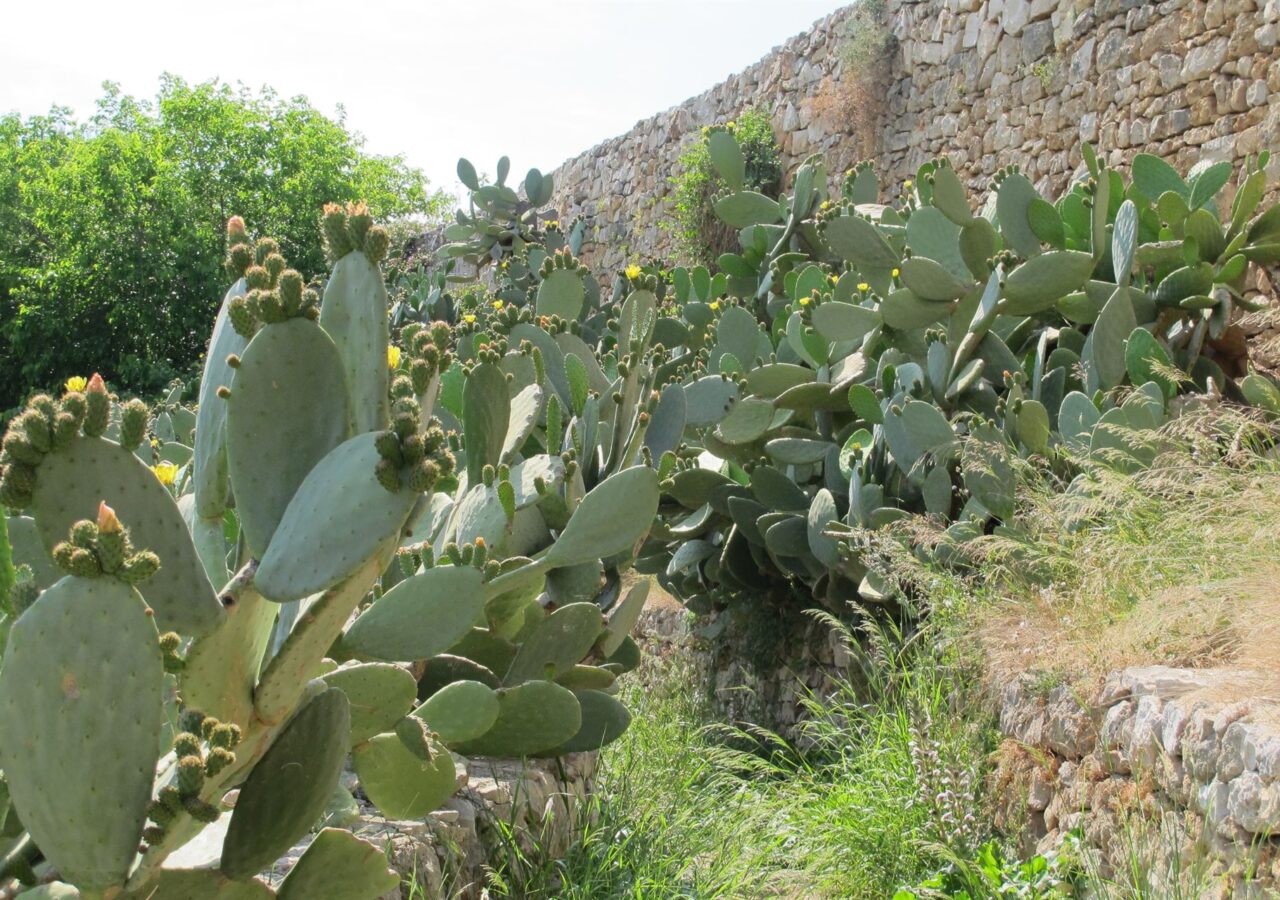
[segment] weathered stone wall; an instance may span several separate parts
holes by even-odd
[[[1067,686],[1041,691],[1027,676],[1010,683],[1001,697],[1000,727],[1005,736],[991,794],[1004,803],[999,822],[1008,833],[1022,833],[1026,852],[1057,847],[1069,831],[1080,830],[1101,871],[1125,873],[1138,860],[1156,896],[1187,896],[1190,885],[1218,884],[1223,891],[1212,896],[1275,896],[1280,877],[1280,730],[1277,726],[1275,699],[1256,690],[1257,673],[1232,669],[1198,670],[1153,666],[1114,673],[1093,697],[1083,698]]]
[[[1141,151],[1159,154],[1184,170],[1200,159],[1238,161],[1265,148],[1280,150],[1280,0],[885,0],[885,22],[897,39],[884,83],[859,92],[842,56],[852,7],[837,11],[737,75],[564,163],[557,171],[556,205],[565,217],[585,216],[595,244],[586,254],[594,266],[613,270],[640,256],[673,257],[673,235],[663,227],[676,159],[701,126],[732,119],[746,106],[770,107],[788,172],[810,152],[825,151],[830,172],[842,171],[863,155],[875,158],[886,184],[908,177],[923,161],[945,152],[977,191],[998,167],[1017,163],[1046,191],[1060,191],[1081,164],[1081,142],[1093,142],[1117,165]],[[871,140],[859,123],[872,116]],[[865,99],[886,98],[869,109]],[[1280,176],[1280,156],[1271,165]]]

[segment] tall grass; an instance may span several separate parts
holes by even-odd
[[[968,853],[985,831],[975,815],[981,783],[978,773],[992,738],[979,711],[957,704],[966,672],[926,649],[928,642],[909,643],[875,628],[872,654],[864,656],[864,676],[843,682],[832,697],[810,699],[802,751],[771,733],[706,724],[707,715],[688,665],[677,657],[649,661],[626,694],[636,716],[625,737],[602,753],[599,784],[567,857],[529,870],[527,859],[509,861],[491,873],[492,896],[573,900],[616,898],[882,898],[938,868],[946,848]]]

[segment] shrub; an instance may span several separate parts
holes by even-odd
[[[843,26],[838,50],[843,66],[840,77],[825,84],[815,99],[817,109],[859,142],[858,153],[869,156],[874,150],[874,138],[883,114],[889,86],[891,69],[889,57],[897,47],[897,39],[887,24],[887,8],[884,0],[862,0],[853,6]]]
[[[720,254],[736,247],[736,230],[725,225],[715,214],[714,201],[726,192],[727,186],[712,164],[707,141],[711,129],[704,129],[701,138],[693,143],[680,157],[677,164],[679,174],[672,178],[674,222],[670,225],[675,231],[679,255],[690,264],[713,264]],[[745,188],[767,194],[775,193],[781,186],[782,175],[778,149],[768,111],[749,108],[724,126],[735,135],[745,159]]]
[[[191,372],[204,348],[222,279],[222,230],[231,213],[240,213],[279,238],[283,250],[307,278],[323,271],[318,212],[323,201],[365,199],[374,214],[384,218],[435,215],[444,205],[440,194],[430,194],[422,174],[398,157],[369,156],[341,118],[328,118],[303,98],[283,99],[269,90],[255,92],[215,82],[194,85],[166,76],[154,102],[133,98],[109,83],[93,117],[80,123],[64,107],[26,120],[14,114],[0,117],[0,332],[9,349],[0,360],[0,410],[14,407],[33,387],[59,384],[65,377],[99,371],[122,388],[138,392],[158,390],[175,375]]]

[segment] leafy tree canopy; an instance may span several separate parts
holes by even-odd
[[[0,115],[0,344],[0,411],[16,406],[32,389],[56,385],[67,377],[99,371],[117,387],[140,392],[154,390],[198,362],[227,279],[222,270],[225,221],[234,213],[243,216],[255,232],[278,238],[290,264],[310,277],[324,271],[319,216],[324,202],[364,199],[379,220],[433,219],[443,214],[449,201],[401,158],[366,154],[362,137],[347,128],[340,108],[336,117],[325,116],[304,97],[285,99],[269,89],[255,90],[214,81],[194,85],[166,75],[154,101],[131,97],[109,82],[90,119],[77,122],[69,109],[56,107],[44,116]]]

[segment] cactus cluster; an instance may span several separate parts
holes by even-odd
[[[975,206],[946,158],[930,161],[886,205],[871,165],[859,164],[830,195],[821,157],[811,157],[797,172],[792,195],[775,198],[740,190],[719,200],[718,215],[739,231],[740,251],[720,257],[720,272],[674,270],[669,285],[681,314],[666,327],[685,394],[686,428],[682,443],[658,463],[663,489],[662,518],[636,563],[697,611],[725,610],[761,596],[815,598],[837,612],[853,602],[896,609],[906,599],[879,578],[867,555],[870,535],[912,514],[931,514],[947,526],[943,541],[916,551],[943,560],[955,559],[955,545],[990,532],[1014,535],[1014,465],[1021,458],[1053,469],[1076,490],[1088,490],[1090,462],[1132,471],[1150,464],[1165,444],[1158,431],[1189,391],[1267,406],[1278,395],[1265,378],[1244,374],[1241,360],[1222,355],[1237,311],[1258,308],[1245,292],[1248,267],[1280,260],[1280,210],[1258,208],[1264,192],[1266,156],[1248,161],[1229,212],[1218,213],[1218,195],[1231,176],[1230,164],[1197,165],[1187,180],[1155,157],[1138,156],[1130,183],[1086,150],[1088,175],[1051,203],[1014,167],[997,172],[986,201]],[[715,163],[733,170],[732,136],[721,132]]]
[[[14,511],[0,537],[0,635],[9,634],[0,681],[0,762],[20,825],[0,873],[30,880],[47,864],[87,896],[210,896],[231,882],[264,897],[274,892],[253,879],[321,818],[349,756],[366,795],[389,816],[423,816],[454,792],[467,755],[555,755],[603,746],[628,727],[615,680],[640,661],[630,633],[646,598],[647,579],[625,588],[627,570],[654,575],[694,610],[727,609],[761,594],[895,608],[903,599],[870,565],[871,538],[914,513],[938,518],[946,535],[915,550],[947,562],[964,542],[990,532],[1015,535],[1014,470],[1029,460],[1087,492],[1091,465],[1137,471],[1165,448],[1162,426],[1196,392],[1280,412],[1280,389],[1226,354],[1250,266],[1280,261],[1280,212],[1261,206],[1266,157],[1246,165],[1229,211],[1218,206],[1231,167],[1198,165],[1187,179],[1152,157],[1137,157],[1130,182],[1086,152],[1088,175],[1051,203],[1016,169],[1001,170],[977,207],[946,159],[930,161],[885,204],[871,165],[855,166],[832,194],[821,158],[806,160],[785,197],[734,189],[715,204],[740,245],[713,270],[630,266],[605,290],[580,261],[581,223],[566,233],[548,211],[552,179],[533,169],[515,191],[504,158],[491,184],[460,162],[471,205],[448,230],[434,321],[395,320],[381,268],[389,240],[361,204],[325,207],[322,224],[333,270],[319,293],[236,217],[227,224],[229,288],[217,315],[195,410],[175,390],[154,407],[112,396],[99,376],[69,384],[60,400],[41,394],[10,425],[0,457],[0,502]],[[323,883],[338,900],[379,897],[393,876],[355,836],[326,828],[274,895],[289,900]],[[226,810],[227,791],[241,789],[211,865],[177,870],[162,863]],[[457,258],[488,266],[484,305],[443,303]],[[742,153],[728,129],[707,135],[725,183],[740,188]]]
[[[196,409],[184,407],[178,387],[154,407],[112,396],[98,375],[60,397],[36,396],[4,438],[3,501],[12,511],[4,539],[19,564],[0,612],[9,637],[0,683],[0,761],[25,832],[5,863],[4,879],[50,866],[85,896],[202,896],[231,881],[272,893],[253,879],[321,818],[349,755],[365,794],[390,816],[425,815],[453,794],[466,755],[552,755],[600,747],[625,731],[630,715],[615,697],[617,677],[639,664],[639,649],[629,637],[648,583],[624,591],[621,580],[657,513],[660,488],[645,441],[653,401],[653,298],[638,291],[616,308],[602,309],[570,250],[552,251],[530,269],[530,313],[470,323],[413,323],[392,340],[381,263],[387,234],[357,205],[324,208],[324,232],[333,267],[320,299],[267,238],[253,241],[238,218],[228,223],[228,273],[235,280],[219,308]],[[365,853],[357,838],[325,832],[277,892],[288,898]],[[240,791],[214,864],[186,870],[163,866],[165,859],[226,812],[225,794]],[[363,867],[360,879],[343,875],[341,900],[377,897],[387,889],[386,866]]]

